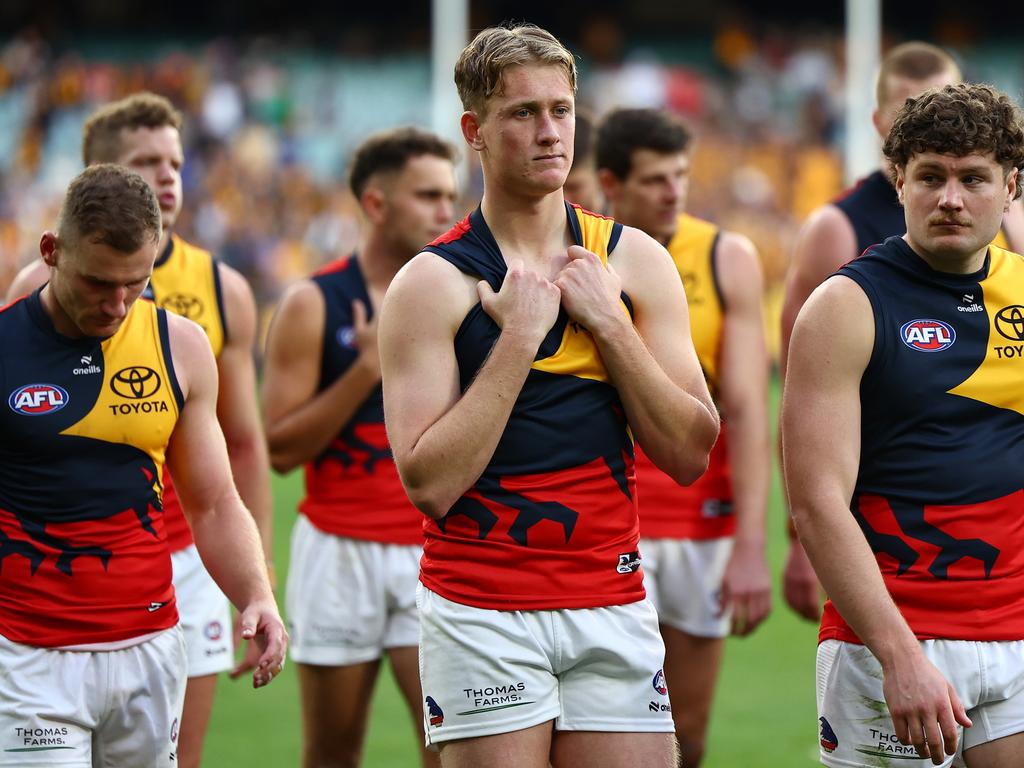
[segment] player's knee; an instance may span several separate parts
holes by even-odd
[[[705,743],[704,739],[690,739],[679,737],[677,741],[678,746],[677,761],[677,766],[688,768],[698,768],[701,764],[705,748]]]

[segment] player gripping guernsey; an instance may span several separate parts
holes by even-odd
[[[565,203],[561,189],[572,162],[576,71],[574,57],[548,32],[527,24],[483,30],[461,54],[454,77],[465,109],[460,123],[467,145],[479,155],[485,177],[481,207],[402,268],[389,288],[381,312],[380,342],[386,424],[396,463],[408,495],[428,519],[418,596],[424,724],[428,742],[439,747],[443,766],[572,765],[631,763],[668,768],[677,764],[656,614],[645,598],[639,555],[632,436],[659,466],[681,482],[692,482],[704,469],[717,432],[717,417],[690,342],[683,288],[664,249],[642,233]]]
[[[1024,121],[1009,97],[988,86],[959,85],[930,90],[908,101],[896,117],[884,147],[906,215],[907,234],[876,245],[824,283],[808,300],[795,325],[783,411],[786,478],[799,535],[831,599],[824,610],[818,654],[818,707],[822,763],[834,766],[912,765],[927,757],[934,765],[1015,766],[1024,752],[1024,461],[1024,372],[1018,351],[1024,334],[1024,257],[990,244],[1008,207],[1020,193],[1018,172],[1024,164]]]

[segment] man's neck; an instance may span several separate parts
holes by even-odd
[[[81,338],[83,335],[81,331],[73,322],[70,317],[65,311],[53,291],[53,285],[52,280],[43,287],[39,297],[42,308],[49,318],[55,330],[63,336],[70,338]]]
[[[518,258],[540,270],[546,267],[548,259],[554,252],[565,249],[568,234],[564,199],[560,189],[541,197],[521,197],[508,195],[499,190],[486,189],[481,204],[481,210],[491,232],[506,258]]]
[[[953,274],[971,274],[977,272],[983,268],[988,250],[987,245],[979,250],[969,254],[938,254],[930,252],[913,242],[908,235],[904,235],[904,239],[919,258],[935,271]]]
[[[357,257],[361,271],[368,287],[385,291],[401,267],[415,254],[410,254],[407,250],[388,241],[379,234],[371,230],[360,244],[357,250]]]

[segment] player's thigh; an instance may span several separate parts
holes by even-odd
[[[212,675],[229,670],[233,665],[232,621],[229,601],[210,576],[193,545],[172,554],[173,578],[181,628],[183,632],[188,659],[188,677],[198,677]]]
[[[701,540],[681,539],[660,539],[642,540],[641,549],[644,559],[645,583],[663,625],[669,626],[697,637],[725,638],[729,633],[730,615],[721,608],[721,590],[725,571],[734,545],[731,537]]]
[[[511,766],[518,768],[548,768],[552,744],[552,722],[548,721],[517,731],[443,743],[440,747],[441,768],[507,768]],[[577,766],[588,765],[584,762],[576,762]]]
[[[423,698],[425,738],[429,744],[436,745],[459,739],[473,739],[522,732],[552,720],[560,714],[559,683],[552,665],[556,644],[551,632],[551,611],[501,611],[482,609],[449,601],[421,585],[418,594],[421,635],[419,665]],[[516,736],[495,743],[515,743]]]
[[[629,604],[589,609],[556,611],[554,617],[558,649],[561,713],[555,724],[556,731],[584,731],[632,733],[673,733],[674,727],[663,669],[664,647],[655,610],[646,599]]]
[[[384,649],[415,648],[419,642],[419,622],[416,601],[422,546],[385,544],[380,546],[382,559],[379,565],[384,580],[385,624],[382,644]]]
[[[611,733],[572,731],[556,731],[553,742],[551,763],[554,768],[576,768],[581,765],[590,768],[618,768],[637,766],[648,768],[678,768],[678,758],[675,737],[668,733]]]
[[[307,737],[307,749],[312,745],[318,751],[330,750],[330,744],[342,750],[358,750],[361,746],[365,733],[371,701],[380,666],[379,660],[342,666],[326,666],[297,664],[304,731]]]
[[[718,638],[697,637],[663,624],[661,630],[666,649],[664,667],[677,730],[686,741],[703,741],[706,730],[723,653],[725,640]]]
[[[0,764],[14,768],[49,766],[92,768],[92,732],[101,717],[105,687],[101,682],[103,671],[90,653],[61,652],[14,643],[0,636]]]
[[[291,658],[297,662],[310,665],[332,667],[356,665],[379,659],[382,654],[388,614],[385,576],[381,567],[384,545],[340,537],[320,531],[301,514],[293,527],[290,566],[286,591],[286,611],[288,616]]]
[[[973,644],[980,667],[976,674],[984,680],[984,689],[977,703],[964,702],[974,726],[964,731],[964,749],[968,765],[1024,765],[1024,753],[1021,748],[1024,731],[1024,641],[978,642]],[[957,645],[948,641],[934,641],[941,648],[946,645]],[[1009,755],[1016,759],[1005,762]]]
[[[181,768],[193,768],[199,765],[205,738],[212,712],[218,678],[216,674],[189,677],[187,682],[178,740],[178,763]]]
[[[95,764],[104,768],[136,768],[143,765],[155,768],[175,768],[178,764],[176,753],[185,688],[186,650],[180,628],[174,627],[143,643],[123,650],[107,652],[109,691],[109,706],[103,720],[94,732],[93,747]]]
[[[824,765],[836,768],[873,768],[881,764],[908,765],[932,764],[919,758],[913,746],[901,744],[895,733],[893,723],[883,695],[883,675],[880,665],[868,648],[862,645],[827,639],[819,645],[817,656],[817,691],[820,758]],[[959,748],[958,754],[946,757],[941,766],[963,766]],[[943,671],[943,660],[930,657],[933,662]],[[964,730],[958,729],[958,746]]]

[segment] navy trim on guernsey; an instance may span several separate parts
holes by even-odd
[[[184,407],[185,400],[175,371],[169,333],[168,323],[166,310],[157,308],[157,319],[164,361],[178,408],[179,414]]]
[[[894,187],[881,170],[877,170],[857,182],[855,186],[845,192],[832,203],[849,219],[856,238],[856,254],[860,255],[872,245],[879,244],[892,236],[901,235],[906,232],[905,214]]]
[[[174,241],[170,232],[167,233],[167,242],[165,247],[156,260],[154,264],[154,269],[155,269],[165,264],[172,254],[174,247]]]
[[[229,329],[226,317],[225,303],[223,298],[222,285],[220,271],[221,265],[217,259],[211,257],[213,278],[218,312],[222,329],[222,348],[229,343],[230,336]]]
[[[719,258],[718,248],[721,236],[721,230],[718,230],[715,235],[711,246],[710,261],[712,283],[719,303],[719,306],[723,314],[726,310],[726,301],[721,286],[719,273],[718,256]]]

